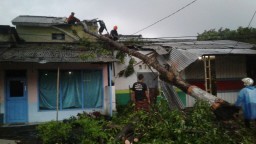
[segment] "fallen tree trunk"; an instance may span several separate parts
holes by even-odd
[[[158,61],[155,59],[149,58],[149,57],[138,52],[136,50],[130,49],[123,44],[116,42],[105,36],[96,34],[89,31],[88,30],[86,24],[82,22],[81,24],[84,26],[84,32],[85,32],[107,43],[112,46],[112,49],[117,50],[119,50],[123,52],[138,58],[142,60],[143,62],[152,67],[160,73],[160,78],[165,81],[170,83],[196,99],[198,99],[208,101],[211,106],[212,110],[219,114],[219,116],[225,111],[222,106],[224,103],[226,107],[228,105],[230,109],[234,109],[234,113],[230,113],[230,115],[229,119],[234,117],[232,115],[238,112],[236,107],[232,105],[229,104],[223,100],[203,90],[196,86],[188,84],[182,79],[177,71],[173,67],[169,70],[167,70],[164,66],[160,65]],[[222,109],[218,111],[214,111],[219,108],[220,108],[222,107]],[[221,114],[218,113],[221,111]]]

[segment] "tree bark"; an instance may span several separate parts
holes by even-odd
[[[196,86],[192,85],[189,84],[182,79],[177,71],[172,67],[169,71],[163,66],[159,64],[159,62],[154,59],[150,58],[149,57],[138,52],[136,50],[130,49],[123,44],[116,42],[105,36],[99,35],[95,33],[88,31],[85,27],[84,31],[89,34],[107,43],[112,46],[113,49],[118,50],[119,50],[142,60],[143,62],[152,67],[160,73],[160,79],[162,76],[162,79],[174,85],[179,88],[186,93],[190,95],[196,99],[200,99],[203,100],[208,101],[212,108],[214,110],[218,108],[222,105],[225,101],[203,90]],[[81,24],[85,25],[84,23]]]

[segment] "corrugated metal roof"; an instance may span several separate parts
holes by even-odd
[[[90,53],[94,53],[92,51],[77,49],[74,48],[70,49],[57,48],[53,46],[45,48],[46,47],[33,46],[29,46],[31,47],[23,48],[19,47],[15,48],[0,48],[0,62],[7,62],[5,61],[12,62],[35,62],[39,63],[41,62],[45,63],[45,62],[49,63],[54,62],[74,62],[72,63],[85,62],[95,63],[104,62],[112,62],[119,61],[112,56],[108,55],[96,55],[96,57],[85,59],[81,58],[85,55]]]
[[[22,15],[20,16],[19,16],[12,20],[12,24],[15,25],[19,25],[36,26],[50,26],[54,25],[63,24],[65,23],[66,17],[54,17],[38,16],[34,16]]]
[[[193,53],[195,53],[203,55],[212,55],[227,54],[239,54],[254,55],[256,54],[256,49],[219,49],[215,48],[217,49],[186,49],[186,51]]]
[[[247,43],[240,42],[228,40],[203,41],[195,41],[197,40],[191,41],[192,40],[185,41],[183,40],[179,42],[180,41],[171,41],[167,40],[169,41],[157,41],[156,43],[152,43],[148,46],[146,45],[141,48],[144,49],[151,49],[155,51],[160,55],[164,55],[168,54],[169,56],[170,57],[165,57],[165,62],[171,66],[175,66],[178,71],[181,71],[196,60],[197,60],[199,56],[206,55],[220,55],[231,54],[236,55],[240,54],[247,55],[256,55],[256,49],[255,45]]]
[[[159,47],[161,47],[167,51],[171,51],[172,48],[176,48],[178,50],[182,50],[187,51],[192,53],[203,54],[201,55],[208,54],[256,54],[256,46],[252,44],[241,42],[234,41],[228,40],[217,40],[213,41],[192,41],[184,42],[186,41],[178,42],[161,42],[155,43],[149,47],[147,46],[143,46],[143,48],[149,48],[154,50],[157,52],[159,51]],[[163,54],[161,51],[159,54]]]

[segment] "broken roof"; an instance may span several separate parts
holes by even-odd
[[[221,54],[256,54],[256,46],[253,44],[229,40],[224,40],[204,41],[198,41],[194,40],[194,41],[189,40],[187,41],[178,42],[164,41],[160,41],[156,42],[149,46],[143,46],[143,48],[150,48],[164,55],[163,51],[165,51],[165,54],[169,53],[170,50],[174,48],[176,49],[198,54],[205,55],[214,54],[212,55]]]
[[[62,62],[66,62],[77,63],[82,62],[95,63],[99,63],[114,62],[118,60],[113,57],[114,56],[108,55],[100,55],[98,54],[94,56],[96,57],[88,57],[87,59],[85,55],[96,53],[90,50],[86,50],[86,48],[79,48],[75,46],[61,46],[57,47],[56,45],[48,45],[28,44],[26,45],[20,45],[13,48],[11,47],[0,48],[0,62],[30,62],[43,63]]]
[[[256,55],[256,46],[253,44],[229,40],[216,40],[210,41],[182,40],[181,41],[175,40],[176,41],[170,40],[154,40],[154,41],[148,44],[142,46],[141,49],[151,49],[157,52],[160,56],[164,55],[166,63],[170,65],[175,65],[178,71],[181,71],[193,62],[198,59],[198,57],[205,55],[225,55],[229,54],[238,55]]]

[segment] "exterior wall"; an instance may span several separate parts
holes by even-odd
[[[242,56],[217,56],[216,59],[216,69],[217,89],[217,96],[222,98],[227,101],[231,103],[233,103],[236,101],[238,93],[243,86],[241,79],[247,76],[246,69],[246,56],[244,55],[240,55]]]
[[[246,57],[244,56],[216,56],[216,62],[215,60],[216,66],[216,78],[219,79],[239,79],[245,77],[246,77]]]
[[[185,79],[200,80],[204,79],[204,64],[202,60],[196,60],[196,61],[187,67],[184,72],[185,78]]]
[[[115,93],[116,91],[116,104],[119,105],[126,105],[131,100],[130,93],[129,89],[125,90],[118,90],[116,89]]]
[[[16,26],[17,31],[19,36],[24,40],[27,42],[61,42],[59,43],[68,42],[72,42],[76,41],[76,40],[66,34],[65,35],[65,39],[63,40],[52,40],[52,33],[63,34],[63,32],[53,28],[49,27],[28,26]],[[57,26],[57,27],[62,29],[71,34],[75,37],[79,36],[79,38],[83,38],[89,40],[96,40],[88,34],[83,31],[83,27],[80,25],[60,25],[62,26]],[[96,26],[92,26],[88,28],[91,30],[97,32],[97,28]]]
[[[108,79],[107,64],[73,64],[66,63],[58,64],[57,63],[47,64],[24,63],[1,63],[0,66],[0,113],[4,113],[5,111],[4,100],[5,102],[4,87],[4,71],[7,70],[11,70],[26,69],[27,71],[27,78],[28,100],[28,121],[31,122],[41,122],[53,120],[56,120],[56,111],[52,110],[39,111],[39,105],[38,107],[39,102],[38,93],[38,69],[55,69],[59,66],[60,69],[71,69],[69,70],[78,69],[102,69],[103,73],[103,79],[104,91],[106,90],[105,89],[108,85]],[[101,109],[90,109],[62,110],[58,112],[58,120],[62,120],[71,116],[76,116],[78,112],[79,113],[83,112],[84,111],[91,112],[96,110],[98,111],[105,112],[104,108],[107,106],[103,106],[105,107]],[[110,95],[105,92],[103,92],[104,96],[104,99]]]
[[[235,91],[233,92],[218,92],[218,97],[219,97],[227,101],[232,104],[234,104],[237,99],[239,91]]]
[[[80,25],[71,25],[71,28],[67,27],[65,27],[65,30],[70,32],[71,34],[74,30],[76,34],[81,38],[83,38],[89,41],[95,41],[96,39],[96,38],[91,36],[91,35],[88,34],[83,31],[83,27]],[[91,23],[92,24],[87,24],[89,31],[93,32],[98,33],[98,27],[96,23],[95,25]]]
[[[20,36],[21,39],[25,40],[25,42],[63,42],[72,42],[75,40],[70,37],[66,35],[65,36],[65,40],[52,40],[52,33],[57,33],[59,34],[64,33],[49,27],[45,27],[25,26],[17,26],[16,28],[19,36]]]
[[[217,92],[217,96],[222,98],[230,103],[234,103],[236,100],[239,91],[243,86],[241,80],[241,78],[246,77],[246,56],[244,55],[236,55],[230,56],[225,55],[221,56],[216,56],[215,59],[215,66],[216,80]],[[187,81],[192,83],[190,84],[194,84],[198,86],[203,89],[204,89],[204,72],[203,61],[201,61],[197,60],[197,61],[193,63],[188,67],[185,70],[185,78],[189,80]],[[186,97],[187,106],[189,107],[193,106],[195,102],[194,98],[188,95]]]
[[[105,87],[105,91],[104,91],[106,96],[104,98],[104,113],[108,115],[112,116],[112,112],[114,111],[114,113],[117,109],[116,108],[116,99],[115,94],[116,96],[115,91],[115,86],[107,86]],[[111,94],[111,98],[112,98],[111,100],[109,95]]]

